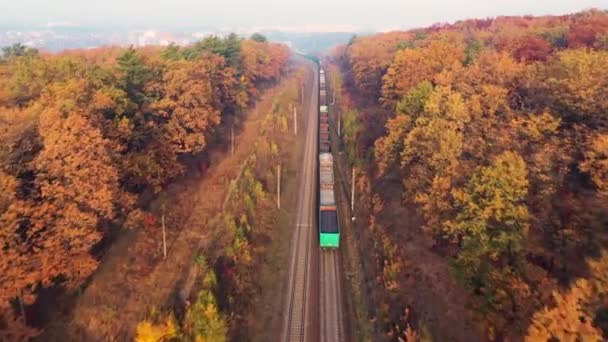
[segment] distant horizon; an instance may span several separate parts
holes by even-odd
[[[262,33],[271,41],[284,43],[290,47],[301,51],[314,52],[324,51],[334,46],[346,43],[353,35],[364,36],[386,31],[402,31],[428,27],[435,24],[451,24],[466,20],[530,15],[537,16],[558,16],[581,12],[591,8],[585,8],[576,11],[565,13],[535,14],[504,14],[493,16],[469,16],[448,21],[435,21],[418,25],[411,25],[387,26],[381,29],[366,28],[339,24],[331,25],[314,24],[300,25],[282,25],[250,26],[244,25],[215,27],[207,25],[184,25],[177,27],[162,25],[129,26],[121,25],[97,25],[93,23],[84,25],[63,21],[50,21],[46,23],[31,25],[23,23],[15,26],[6,24],[0,25],[0,46],[8,46],[19,43],[48,52],[59,52],[69,49],[87,49],[108,46],[166,46],[173,43],[184,47],[209,36],[224,36],[230,33],[235,33],[241,37],[247,37],[254,33]],[[597,6],[597,10],[606,11]]]
[[[378,0],[373,4],[349,3],[345,0],[337,0],[328,3],[320,0],[311,0],[309,4],[316,9],[307,15],[312,10],[307,6],[299,16],[296,9],[303,4],[294,5],[295,9],[279,9],[281,4],[276,0],[258,0],[259,6],[247,11],[248,3],[239,4],[240,0],[228,0],[223,4],[207,4],[208,8],[199,8],[201,4],[193,3],[189,0],[175,0],[170,4],[165,1],[150,1],[136,0],[128,2],[113,0],[107,0],[102,4],[83,4],[70,0],[58,0],[53,2],[53,6],[44,10],[49,5],[39,0],[25,0],[18,2],[12,2],[0,14],[0,29],[7,30],[13,29],[26,30],[61,29],[67,28],[104,31],[153,30],[173,32],[202,30],[226,32],[252,31],[263,31],[315,33],[344,32],[381,32],[425,27],[438,23],[452,23],[466,19],[530,15],[537,16],[570,14],[593,8],[605,11],[608,7],[606,1],[584,0],[574,3],[564,0],[527,3],[523,0],[499,1],[492,4],[479,0],[448,1],[444,0],[428,0],[424,3],[398,2],[391,0]],[[231,3],[241,11],[231,13],[227,7]],[[382,13],[377,13],[377,8],[386,8]],[[270,18],[269,11],[278,12]],[[89,13],[98,13],[94,17],[87,14],[87,8]],[[140,12],[136,17],[128,13]],[[342,2],[350,7],[339,7]],[[322,11],[316,11],[317,7],[327,9]],[[287,16],[294,19],[286,21]]]

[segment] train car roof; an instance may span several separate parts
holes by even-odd
[[[333,210],[321,210],[319,216],[320,214],[320,226],[319,228],[321,233],[339,233],[339,226],[338,222],[337,211]]]
[[[319,161],[322,162],[332,162],[333,164],[333,156],[331,153],[323,152],[321,153],[319,153]]]

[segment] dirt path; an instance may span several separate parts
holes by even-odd
[[[150,316],[153,311],[165,309],[175,302],[179,289],[186,279],[188,267],[201,249],[206,250],[212,248],[211,244],[224,237],[210,230],[210,219],[220,212],[229,187],[229,182],[237,176],[243,161],[252,153],[262,120],[262,115],[255,115],[271,108],[274,96],[289,80],[285,79],[280,84],[269,90],[255,108],[250,111],[241,130],[237,135],[234,156],[229,156],[227,152],[217,152],[212,154],[211,166],[204,177],[187,176],[171,185],[151,206],[155,213],[160,214],[161,203],[165,203],[168,247],[168,256],[166,260],[161,259],[160,229],[141,229],[125,234],[109,251],[83,294],[78,298],[70,315],[57,318],[41,337],[41,341],[124,341],[133,339],[136,323]]]

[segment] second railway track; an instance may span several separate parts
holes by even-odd
[[[311,241],[314,228],[313,204],[315,197],[314,193],[316,158],[316,116],[313,111],[317,106],[316,93],[316,85],[312,90],[308,113],[308,123],[306,131],[304,159],[302,165],[302,177],[300,187],[295,230],[292,244],[293,248],[288,289],[288,311],[286,317],[286,328],[284,334],[284,341],[305,341],[307,334],[307,320],[308,308],[307,297],[310,282],[309,274],[311,255]]]

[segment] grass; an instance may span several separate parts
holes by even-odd
[[[287,284],[288,263],[292,230],[296,213],[297,197],[286,195],[296,193],[298,188],[299,169],[303,148],[303,139],[298,139],[294,147],[297,152],[293,153],[286,166],[286,170],[283,174],[285,180],[283,184],[281,209],[272,229],[272,234],[267,237],[267,250],[256,282],[259,286],[260,292],[254,303],[254,309],[249,318],[251,333],[250,335],[253,341],[275,341],[279,339],[279,335],[282,328],[283,320],[282,312],[284,305],[284,294]]]
[[[288,258],[290,228],[294,225],[284,222],[292,215],[296,197],[290,196],[284,197],[281,211],[276,209],[275,199],[276,179],[271,169],[280,161],[283,165],[283,194],[289,194],[295,191],[299,161],[302,149],[302,139],[295,139],[288,128],[292,106],[297,100],[297,81],[291,80],[272,100],[272,105],[268,112],[261,117],[262,125],[259,135],[253,144],[255,148],[244,160],[236,177],[229,182],[229,188],[221,213],[217,214],[218,230],[223,232],[224,243],[214,243],[214,250],[206,251],[212,260],[223,260],[221,264],[230,263],[234,276],[222,278],[226,266],[218,268],[221,291],[217,292],[219,302],[226,315],[231,317],[229,337],[233,340],[249,340],[254,336],[266,336],[262,340],[270,339],[281,330],[281,302],[275,297],[284,291],[286,267],[284,261]],[[282,150],[279,146],[287,147]]]
[[[265,240],[264,245],[266,249],[261,262],[256,282],[259,292],[254,301],[253,309],[248,318],[248,323],[249,334],[246,338],[253,341],[274,341],[279,340],[283,322],[284,294],[286,290],[289,254],[292,237],[292,230],[297,212],[297,196],[291,195],[297,193],[301,161],[304,150],[304,128],[300,129],[298,137],[290,145],[288,157],[283,164],[281,210],[278,211],[276,219],[268,235],[264,236]],[[297,88],[293,88],[277,100],[279,107],[286,108],[297,93]],[[298,116],[298,127],[303,128],[306,121],[303,115]]]

